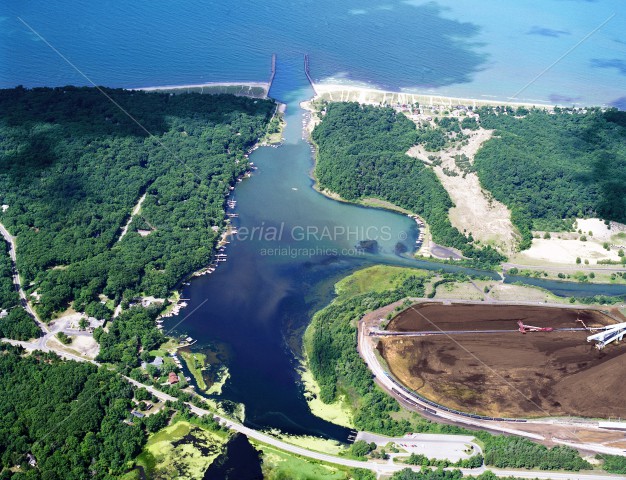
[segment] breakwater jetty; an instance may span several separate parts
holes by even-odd
[[[267,88],[267,96],[269,96],[269,93],[271,89],[275,77],[276,71],[276,60],[277,58],[276,53],[272,53],[271,64],[271,71],[269,80]]]
[[[309,59],[309,55],[305,53],[304,58],[304,66],[305,74],[308,80],[316,95],[317,95],[317,91],[314,83],[312,78],[310,74]]]

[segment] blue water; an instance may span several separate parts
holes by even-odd
[[[310,54],[312,74],[316,80],[358,81],[392,89],[417,88],[444,94],[506,99],[517,93],[520,100],[626,105],[626,22],[622,0],[587,1],[561,0],[494,1],[448,0],[429,2],[416,0],[364,1],[299,0],[254,2],[247,0],[232,2],[185,0],[174,2],[159,0],[126,2],[73,0],[55,2],[11,0],[0,3],[0,87],[90,83],[49,46],[47,42],[96,84],[126,87],[218,81],[265,81],[269,76],[270,55]],[[558,62],[559,58],[583,40],[580,44]],[[542,73],[540,77],[521,92],[524,87]],[[32,32],[18,17],[41,36]]]
[[[225,386],[222,397],[246,405],[246,424],[259,428],[272,427],[296,434],[312,434],[345,441],[348,431],[313,416],[305,403],[295,364],[299,341],[312,312],[330,300],[334,281],[362,266],[378,263],[409,263],[393,254],[398,240],[411,248],[417,233],[414,223],[405,216],[333,202],[313,191],[308,173],[313,165],[308,145],[301,138],[302,113],[297,104],[313,95],[302,72],[302,54],[309,53],[313,78],[329,81],[357,81],[393,89],[416,87],[445,94],[507,98],[526,87],[517,98],[566,103],[626,103],[626,27],[619,0],[596,2],[564,0],[493,1],[385,2],[306,0],[253,2],[145,1],[129,2],[65,0],[61,9],[54,2],[9,0],[0,4],[0,83],[1,87],[75,84],[131,87],[225,81],[264,81],[270,77],[270,54],[277,53],[280,63],[271,95],[288,104],[286,142],[280,149],[262,148],[250,157],[261,168],[236,189],[240,227],[285,226],[285,234],[279,242],[250,239],[234,240],[228,248],[229,260],[212,275],[195,280],[183,293],[190,300],[188,308],[169,325],[184,320],[179,329],[199,340],[197,347],[220,349],[232,376]],[[376,254],[353,254],[351,248],[368,235],[334,236],[332,240],[294,237],[294,227],[363,228],[388,226],[390,234],[374,230],[380,249]],[[312,253],[268,255],[263,248],[313,248]],[[606,24],[556,64],[559,57],[609,18]],[[413,261],[411,265],[438,267]]]

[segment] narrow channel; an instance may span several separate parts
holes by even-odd
[[[378,263],[395,264],[452,271],[480,272],[456,267],[413,260],[396,254],[399,242],[411,253],[414,247],[418,232],[415,222],[406,216],[384,210],[361,207],[331,200],[313,190],[310,174],[313,164],[311,147],[303,138],[304,111],[299,104],[314,95],[304,73],[302,54],[289,55],[279,55],[271,96],[287,105],[284,144],[279,147],[261,147],[251,154],[250,159],[258,168],[252,177],[241,181],[231,198],[237,201],[234,223],[240,231],[226,248],[227,261],[221,262],[215,273],[195,279],[183,290],[183,297],[188,299],[188,307],[165,324],[165,330],[183,320],[178,329],[198,340],[194,348],[218,350],[231,375],[219,398],[245,404],[245,425],[256,428],[277,428],[284,432],[299,435],[314,435],[346,442],[349,430],[325,421],[311,414],[305,399],[297,370],[302,334],[313,312],[331,300],[333,283],[356,269]],[[375,251],[366,252],[356,248],[362,240],[377,240]]]

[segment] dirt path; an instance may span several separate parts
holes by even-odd
[[[126,234],[131,223],[134,217],[140,212],[142,204],[146,197],[147,193],[144,193],[139,199],[132,211],[131,215],[126,224],[123,228],[120,236],[117,241],[121,241]]]

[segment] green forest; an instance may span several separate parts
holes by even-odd
[[[532,239],[531,229],[552,230],[570,227],[574,218],[594,216],[626,223],[626,111],[590,109],[585,114],[557,109],[553,115],[544,110],[522,111],[520,115],[504,114],[498,109],[484,107],[478,110],[481,127],[495,130],[493,138],[484,144],[475,157],[475,166],[482,185],[512,210],[512,221],[524,236],[521,248],[528,248]]]
[[[146,399],[118,375],[85,362],[64,361],[52,353],[37,352],[24,357],[20,348],[0,343],[0,456],[2,464],[0,478],[25,479],[65,480],[90,478],[97,479],[115,478],[126,471],[146,441],[147,434],[166,425],[170,415],[167,408],[162,413],[139,419],[130,416],[133,398]],[[36,460],[36,469],[29,465],[29,454]],[[132,425],[123,421],[132,418]]]
[[[497,477],[492,471],[487,471],[477,476],[464,476],[460,470],[451,470],[451,471],[439,469],[435,470],[425,469],[419,472],[415,472],[409,469],[405,469],[396,473],[390,478],[393,480],[459,480],[463,479],[470,480],[521,480],[521,477]]]
[[[494,265],[505,259],[491,247],[476,248],[468,238],[451,225],[447,212],[454,204],[432,170],[419,161],[408,156],[405,152],[413,145],[420,143],[431,144],[437,129],[427,128],[417,129],[414,123],[402,114],[397,114],[393,109],[362,106],[356,103],[331,103],[325,106],[326,112],[321,123],[314,129],[312,137],[318,147],[318,154],[315,174],[321,188],[337,193],[347,200],[355,201],[362,198],[375,197],[392,203],[422,216],[430,227],[435,242],[461,250],[464,255],[486,264]]]
[[[165,337],[157,327],[155,321],[159,312],[156,308],[147,309],[138,306],[125,311],[110,324],[107,332],[100,328],[94,330],[94,338],[100,345],[100,350],[97,360],[118,365],[123,368],[130,368],[138,366],[140,362],[139,351],[149,351],[156,348],[165,341]]]
[[[411,275],[387,289],[378,288],[382,282],[366,282],[362,291],[339,292],[339,296],[329,305],[315,314],[306,332],[304,344],[309,366],[320,389],[320,399],[326,403],[331,403],[345,396],[353,414],[355,429],[380,433],[390,436],[400,436],[408,432],[454,433],[474,435],[484,443],[485,464],[500,467],[576,470],[592,468],[590,464],[582,459],[576,450],[569,447],[559,446],[550,449],[526,439],[510,436],[495,436],[485,432],[471,432],[456,426],[434,423],[421,417],[415,413],[398,421],[393,413],[401,411],[399,404],[376,385],[368,368],[357,351],[357,323],[366,313],[407,297],[424,297],[424,282],[428,281],[428,276]],[[357,278],[360,272],[347,278]],[[345,278],[339,285],[347,283]]]
[[[76,310],[83,311],[89,307],[103,317],[108,313],[94,306],[107,299],[115,303],[143,294],[163,297],[185,275],[209,263],[217,234],[211,227],[223,227],[225,197],[236,180],[249,166],[244,154],[264,133],[275,106],[273,101],[222,95],[176,95],[107,89],[103,90],[121,109],[96,89],[71,87],[26,89],[20,87],[0,92],[0,203],[10,206],[0,216],[0,220],[17,239],[18,269],[30,293],[36,291],[40,298],[35,307],[42,318],[49,319],[72,304]],[[124,238],[118,241],[135,205],[144,193],[147,197]],[[6,292],[2,283],[0,293]]]

